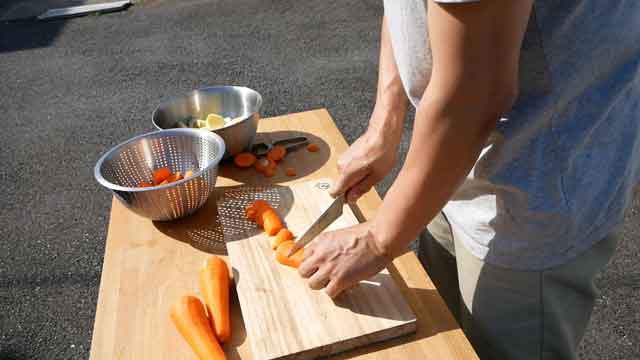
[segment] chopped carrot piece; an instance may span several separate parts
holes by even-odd
[[[290,167],[285,170],[287,176],[293,177],[297,175],[295,168]]]
[[[180,172],[175,172],[177,173],[173,174],[166,179],[164,180],[168,183],[170,183],[183,179],[183,177]]]
[[[257,210],[252,208],[248,208],[246,209],[245,210],[245,215],[247,219],[252,221],[255,220],[257,212]]]
[[[253,153],[247,152],[243,152],[238,154],[234,156],[234,162],[236,166],[244,168],[251,167],[255,163],[257,159],[255,155]]]
[[[165,185],[169,183],[170,182],[166,179],[164,180],[157,185]]]
[[[265,169],[267,169],[270,165],[270,161],[266,158],[263,157],[263,158],[258,159],[255,163],[255,169],[260,173],[264,173]]]
[[[271,208],[262,211],[261,216],[262,226],[266,233],[270,236],[274,236],[284,227],[282,221],[276,211]]]
[[[138,187],[153,187],[154,185],[150,183],[143,181],[139,183]]]
[[[161,183],[171,175],[169,168],[165,167],[162,168],[156,169],[153,173],[153,182],[156,186],[157,185]]]
[[[274,161],[279,161],[283,159],[286,154],[286,148],[280,145],[276,145],[267,153],[267,158]]]
[[[275,175],[275,169],[268,167],[269,168],[265,169],[264,173],[263,173],[265,177],[271,177]]]
[[[266,210],[271,208],[268,202],[264,200],[259,199],[254,201],[246,207],[245,212],[246,217],[262,226],[262,212]]]
[[[310,152],[317,152],[321,149],[320,148],[317,144],[313,143],[312,143],[307,146],[307,150]]]
[[[278,232],[276,236],[271,239],[271,243],[270,243],[272,250],[276,250],[278,246],[282,243],[286,241],[293,240],[294,238],[293,232],[292,234],[290,230],[283,228]]]
[[[293,241],[289,240],[281,243],[277,248],[275,254],[276,260],[280,263],[284,265],[293,267],[298,268],[304,259],[304,248],[297,251],[289,257],[287,257],[288,253],[292,249],[294,245]]]
[[[191,170],[187,170],[185,173],[184,178],[187,178],[193,176],[193,171]]]

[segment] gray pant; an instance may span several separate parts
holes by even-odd
[[[576,359],[576,350],[587,326],[597,293],[593,280],[597,273],[603,270],[613,254],[616,243],[615,235],[610,236],[597,243],[590,249],[568,263],[541,271],[517,271],[485,263],[468,252],[460,242],[453,238],[449,223],[441,213],[428,226],[429,233],[421,235],[418,245],[418,255],[445,301],[475,348],[481,359],[499,360],[504,359]]]

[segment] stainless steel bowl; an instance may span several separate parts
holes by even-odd
[[[155,127],[162,130],[179,127],[179,122],[190,117],[205,119],[209,113],[213,113],[232,119],[242,117],[231,125],[222,128],[211,130],[223,138],[226,145],[225,157],[231,156],[243,151],[250,149],[254,141],[260,116],[259,111],[262,104],[262,98],[259,93],[246,87],[228,86],[213,86],[196,90],[187,94],[160,104],[153,113],[152,120]]]
[[[194,129],[173,129],[149,133],[135,137],[111,149],[98,160],[94,170],[95,179],[102,185],[107,188],[127,207],[138,214],[153,220],[171,220],[191,214],[205,203],[214,190],[217,177],[218,165],[225,151],[225,144],[221,137],[211,132]],[[154,170],[166,166],[173,172],[179,171],[184,174],[188,170],[194,171],[192,176],[172,183],[150,187],[138,187],[141,182],[150,182]]]

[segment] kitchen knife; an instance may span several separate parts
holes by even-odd
[[[335,199],[332,203],[320,216],[304,233],[294,244],[287,256],[287,258],[303,247],[315,238],[339,217],[342,215],[345,202],[345,195],[343,194]]]

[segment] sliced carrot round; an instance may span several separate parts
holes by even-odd
[[[286,169],[285,172],[287,176],[293,177],[297,175],[295,168],[290,167]]]
[[[286,148],[280,145],[276,145],[267,153],[267,158],[273,161],[279,161],[283,159],[285,157],[286,153]]]
[[[251,167],[255,163],[257,159],[255,155],[253,153],[247,152],[243,152],[238,154],[234,156],[234,162],[236,166],[244,168]]]
[[[317,152],[321,149],[320,148],[317,144],[313,143],[312,143],[307,146],[307,150],[310,152]]]

